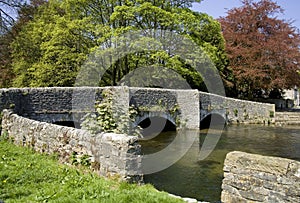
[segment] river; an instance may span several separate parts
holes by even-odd
[[[300,126],[287,126],[283,127],[252,125],[240,125],[238,126],[227,126],[223,131],[220,139],[216,147],[213,151],[206,159],[199,161],[199,149],[206,137],[211,135],[207,135],[207,130],[203,130],[199,131],[199,135],[196,140],[185,155],[177,162],[165,170],[149,175],[145,175],[145,182],[150,183],[160,190],[186,197],[192,197],[201,201],[220,202],[221,190],[221,186],[223,175],[223,164],[226,154],[231,151],[241,151],[265,155],[283,157],[300,161]],[[168,145],[180,132],[164,132],[150,140],[141,142],[143,154],[149,154],[162,149]]]

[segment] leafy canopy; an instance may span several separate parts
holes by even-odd
[[[15,40],[19,33],[26,24],[33,19],[34,14],[37,12],[37,8],[45,2],[45,0],[31,0],[29,4],[25,4],[26,1],[6,0],[0,1],[0,73],[1,71],[0,78],[0,87],[7,87],[11,86],[12,81],[14,77],[12,66],[12,54],[11,56],[12,50],[11,43]],[[13,14],[17,14],[16,16]]]
[[[13,49],[13,66],[16,77],[13,84],[18,87],[27,86],[73,86],[78,72],[90,53],[102,46],[111,47],[110,37],[119,36],[129,31],[154,29],[155,30],[166,30],[186,36],[202,47],[221,73],[224,79],[231,75],[227,68],[227,61],[224,42],[219,23],[206,14],[193,12],[189,8],[194,1],[189,0],[177,1],[151,1],[137,0],[133,1],[123,0],[50,0],[40,8],[39,12],[31,22],[27,24],[12,45]],[[142,52],[128,55],[122,58],[112,65],[100,82],[101,85],[115,85],[130,72],[139,67],[151,65],[168,67],[182,75],[193,88],[204,88],[201,75],[179,58],[169,56],[165,49],[157,52]]]
[[[296,85],[300,85],[300,78],[299,71],[300,55],[299,51],[300,43],[300,37],[299,32],[296,28],[292,26],[292,22],[278,19],[277,15],[283,12],[282,8],[270,0],[262,0],[258,2],[251,0],[243,0],[241,7],[229,10],[227,16],[219,19],[222,26],[222,30],[226,43],[226,50],[228,54],[231,67],[235,78],[236,90],[241,97],[251,98],[261,95],[256,92],[264,92],[268,93],[274,89],[281,90],[285,88],[291,88]]]

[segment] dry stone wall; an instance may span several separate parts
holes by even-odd
[[[273,104],[262,103],[249,101],[230,98],[203,92],[199,92],[200,101],[201,119],[210,113],[214,113],[219,114],[225,116],[228,123],[237,124],[235,123],[258,124],[269,124],[275,122],[275,105]]]
[[[272,157],[252,154],[241,152],[232,152],[227,154],[224,165],[224,177],[222,187],[222,194],[221,201],[225,203],[238,202],[243,202],[247,203],[254,202],[300,202],[300,162],[288,159],[276,157]]]
[[[131,182],[137,182],[142,181],[142,176],[136,175],[139,171],[141,162],[140,157],[140,147],[137,137],[118,134],[107,133],[92,135],[86,131],[78,129],[60,126],[43,122],[33,120],[19,116],[7,110],[4,110],[2,120],[2,137],[7,133],[9,137],[15,144],[32,148],[36,151],[49,154],[55,153],[59,156],[60,161],[69,163],[74,162],[79,163],[83,161],[91,163],[92,168],[97,171],[100,175],[107,177],[116,177]]]

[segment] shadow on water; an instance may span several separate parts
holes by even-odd
[[[225,128],[226,122],[225,120],[221,115],[217,114],[210,114],[201,120],[200,124],[200,128],[201,130],[206,129],[210,129],[208,128],[214,129],[218,129],[223,130],[224,126]]]
[[[169,145],[174,139],[176,136],[176,126],[168,120],[164,118],[160,117],[152,117],[146,119],[140,123],[139,122],[139,126],[143,129],[142,132],[143,138],[138,142],[143,146],[142,149],[144,154],[149,154],[157,152],[163,149]],[[159,129],[155,127],[155,123],[161,123],[164,125],[163,129]]]

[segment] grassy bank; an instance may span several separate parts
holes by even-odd
[[[0,141],[0,199],[6,202],[96,202],[111,202],[115,203],[128,202],[183,202],[179,200],[171,198],[165,193],[156,191],[151,185],[140,186],[101,178],[95,174],[86,172],[64,165],[58,163],[55,157],[35,153],[31,150],[26,148],[16,146],[6,141]]]

